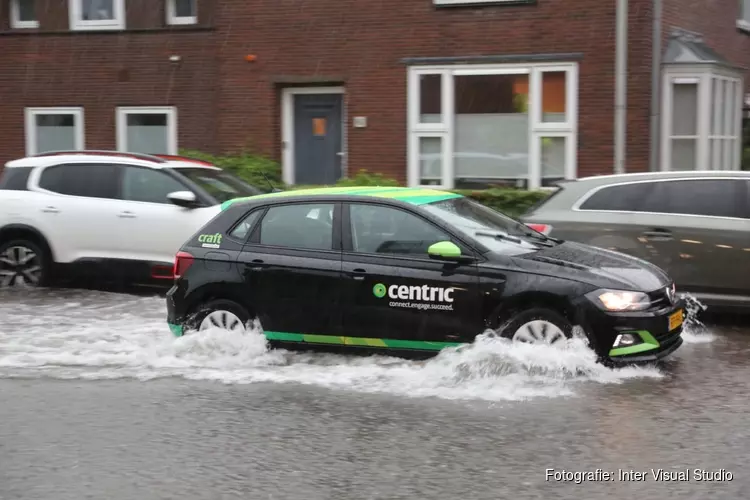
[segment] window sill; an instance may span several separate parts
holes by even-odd
[[[94,34],[107,35],[149,33],[155,34],[169,32],[188,32],[215,31],[215,26],[184,25],[170,25],[150,28],[134,28],[99,30],[65,30],[13,29],[0,31],[0,36],[29,36],[46,35],[50,36],[71,35],[90,35]]]
[[[525,5],[536,4],[538,0],[432,0],[433,5],[437,7],[475,7],[490,6],[513,5]]]
[[[738,30],[742,31],[747,34],[750,34],[750,21],[747,21],[742,19],[738,19],[736,22],[736,26]]]
[[[36,29],[40,28],[39,27],[39,21],[15,21],[17,22],[12,22],[10,28],[13,30]]]

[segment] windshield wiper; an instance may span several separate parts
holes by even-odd
[[[524,240],[518,236],[510,235],[506,233],[498,231],[499,232],[489,232],[479,231],[475,233],[478,236],[485,236],[500,239],[517,243],[523,243]],[[556,244],[549,241],[536,238],[533,238],[534,235],[524,235],[522,236],[529,236],[532,241],[526,241],[535,244],[539,244],[543,246],[550,247],[556,246],[554,245]]]

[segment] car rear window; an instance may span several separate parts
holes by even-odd
[[[7,168],[7,167],[0,172],[0,190],[8,190],[23,191],[27,190],[27,184],[29,176],[32,170],[32,167],[17,167]]]

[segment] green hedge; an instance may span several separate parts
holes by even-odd
[[[231,172],[263,190],[269,190],[268,179],[276,187],[287,190],[294,190],[320,186],[296,185],[284,185],[281,178],[281,168],[279,163],[271,159],[245,152],[221,156],[217,156],[190,150],[180,151],[183,155],[211,162],[218,166]],[[452,190],[477,201],[483,204],[508,215],[516,217],[523,213],[532,205],[549,195],[548,191],[534,191],[512,188],[493,188],[484,190]],[[355,176],[339,180],[335,186],[401,186],[397,180],[375,173],[360,170]]]

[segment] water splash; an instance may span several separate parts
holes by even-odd
[[[715,341],[716,337],[704,323],[699,318],[701,312],[706,311],[708,307],[693,296],[687,293],[679,295],[686,301],[685,313],[686,311],[686,316],[683,328],[682,338],[686,344],[694,344],[709,343]]]

